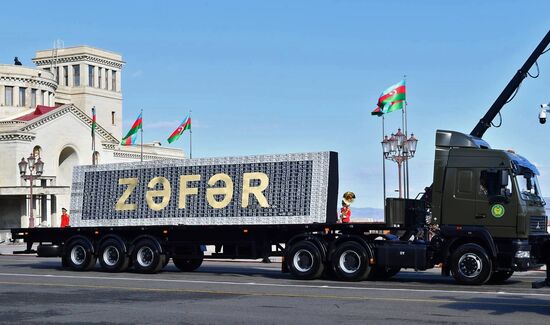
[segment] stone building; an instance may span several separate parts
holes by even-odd
[[[98,163],[141,161],[141,150],[140,146],[121,146],[123,105],[121,78],[124,62],[119,54],[87,46],[38,51],[33,59],[36,67],[26,67],[19,65],[0,65],[0,228],[28,227],[31,206],[35,225],[48,226],[58,226],[61,207],[69,207],[72,170],[74,165],[91,164],[93,158]],[[28,178],[20,175],[18,163],[23,158],[27,159],[31,154],[45,162],[42,175],[33,179],[33,199],[30,201],[30,184]],[[181,149],[165,148],[157,143],[143,146],[143,158],[148,160],[157,159],[181,159],[185,156]],[[91,107],[96,109],[97,125],[95,136],[95,154],[92,149],[91,122]]]

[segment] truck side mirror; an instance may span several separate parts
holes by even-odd
[[[506,187],[508,186],[509,182],[509,172],[506,170],[499,170],[498,173],[500,186],[501,188]]]

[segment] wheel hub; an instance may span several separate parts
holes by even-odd
[[[340,269],[344,272],[350,274],[354,273],[358,271],[361,265],[361,260],[359,255],[355,251],[351,250],[346,250],[348,251],[343,252],[340,257],[339,262]]]
[[[83,246],[81,245],[77,245],[72,248],[71,253],[71,261],[76,265],[81,265],[85,262],[86,256],[86,252]]]
[[[137,254],[137,260],[140,265],[144,267],[149,267],[153,262],[154,257],[154,253],[152,249],[149,247],[144,247],[140,248]]]
[[[300,272],[307,272],[312,269],[314,260],[313,256],[310,251],[303,249],[298,250],[294,255],[293,262],[294,267]]]
[[[104,251],[103,256],[103,260],[107,266],[113,266],[117,264],[119,260],[120,257],[119,252],[117,248],[113,246],[108,246]]]
[[[481,258],[477,255],[473,253],[468,253],[461,256],[458,263],[458,272],[465,277],[469,278],[473,278],[477,277],[481,273],[483,265]]]

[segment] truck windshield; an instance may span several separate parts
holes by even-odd
[[[522,174],[516,175],[519,191],[521,195],[524,200],[531,200],[539,202],[544,202],[542,198],[542,194],[540,188],[536,175],[529,173],[525,173],[527,174]]]

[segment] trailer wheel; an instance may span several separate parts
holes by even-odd
[[[458,283],[470,285],[479,285],[488,281],[492,272],[492,264],[484,248],[479,245],[471,243],[469,243],[458,247],[452,255],[451,264],[451,272],[453,276]]]
[[[311,242],[306,240],[303,240],[293,245],[290,248],[286,259],[288,268],[292,275],[299,279],[307,280],[319,278],[322,274],[324,269],[321,252],[317,246]]]
[[[96,262],[96,257],[93,253],[93,248],[90,242],[81,238],[72,241],[67,245],[64,258],[67,266],[76,271],[87,271],[91,269],[95,266]]]
[[[367,278],[372,269],[369,263],[369,255],[366,249],[359,243],[352,241],[347,241],[342,243],[341,243],[333,254],[331,260],[334,273],[339,280],[350,281],[359,281]]]
[[[495,284],[499,284],[503,283],[507,280],[512,276],[514,272],[512,271],[495,271],[491,276],[488,282],[488,283]]]
[[[160,271],[165,263],[166,255],[162,254],[158,247],[157,243],[150,239],[141,239],[135,246],[132,253],[132,259],[135,271],[139,273],[156,273]]]
[[[99,251],[99,260],[102,270],[108,272],[122,272],[126,270],[129,266],[129,258],[126,254],[123,243],[118,240],[112,238],[104,241],[101,245]]]

